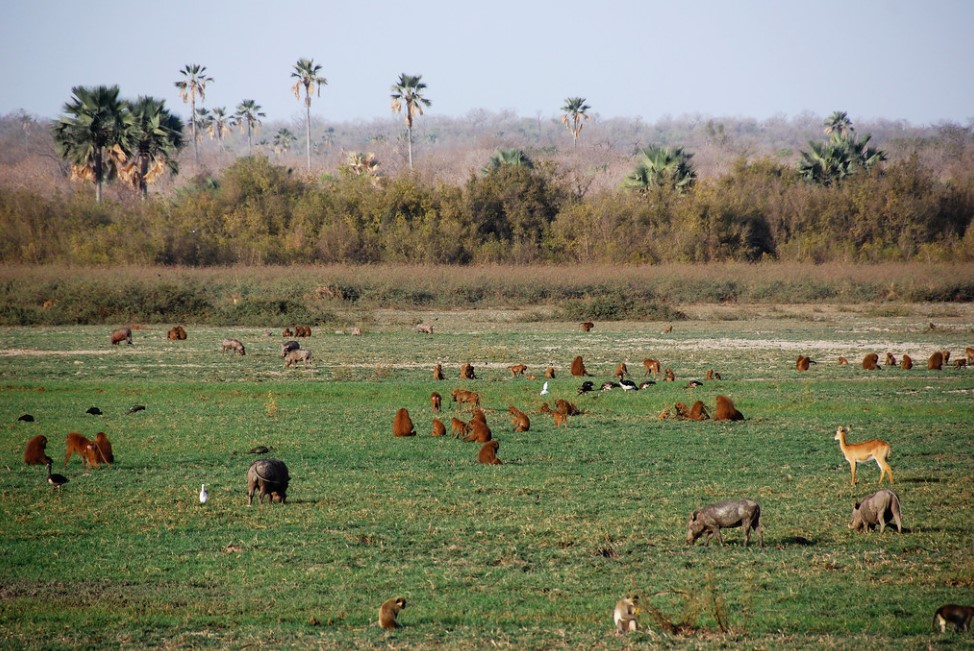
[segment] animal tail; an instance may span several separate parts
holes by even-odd
[[[942,617],[939,611],[934,614],[932,624],[932,628],[933,632],[937,632],[938,628],[944,629],[946,622]]]

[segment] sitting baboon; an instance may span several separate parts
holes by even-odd
[[[585,332],[589,332],[594,327],[594,323],[590,321],[585,321],[587,322],[582,322],[580,325],[580,329]]]
[[[472,442],[485,443],[491,440],[492,436],[492,432],[485,422],[473,418],[468,425],[468,433],[462,440],[466,442]]]
[[[437,392],[432,392],[430,397],[431,401],[432,409],[434,413],[440,413],[441,409],[441,405],[442,399],[441,395]]]
[[[98,459],[110,465],[114,463],[114,458],[112,446],[109,440],[104,432],[98,432],[92,444]]]
[[[47,438],[41,434],[30,439],[27,444],[24,454],[24,462],[28,465],[46,465],[52,463],[52,459],[46,455],[45,450],[47,443]]]
[[[796,362],[796,370],[804,372],[809,370],[809,368],[811,361],[810,357],[799,355],[799,356]]]
[[[721,375],[713,370],[714,369],[709,369],[706,374],[705,379],[710,381],[717,380],[722,380]]]
[[[551,366],[547,366],[546,370],[544,375],[545,379],[555,379],[555,368]]]
[[[486,416],[484,411],[478,407],[472,410],[471,422],[478,421],[486,425],[487,421]]]
[[[913,366],[913,362],[911,357],[907,354],[903,354],[900,361],[900,365],[901,369],[906,370],[911,370]]]
[[[482,446],[478,454],[478,459],[479,463],[486,464],[500,465],[502,464],[501,460],[497,458],[496,453],[500,443],[496,440],[490,440]]]
[[[624,362],[620,362],[617,366],[614,372],[614,376],[620,381],[625,377],[629,376],[629,372],[627,366]]]
[[[457,418],[453,417],[451,420],[451,435],[457,438],[461,438],[468,433],[468,428],[467,423]]]
[[[516,365],[508,366],[508,370],[511,372],[513,377],[517,377],[519,375],[523,376],[528,367],[523,364],[518,364]]]
[[[187,338],[187,334],[185,330],[182,326],[175,326],[168,331],[167,336],[167,340],[184,340]]]
[[[473,365],[469,363],[465,363],[461,365],[460,374],[461,379],[476,379]]]
[[[643,359],[643,364],[645,368],[645,376],[648,377],[651,373],[654,378],[658,378],[660,372],[661,366],[659,361],[651,358]]]
[[[848,365],[848,359],[843,356],[839,356],[838,360],[838,364],[841,365]]]
[[[437,363],[434,367],[433,372],[433,379],[437,381],[441,381],[445,379],[441,364]]]
[[[897,362],[895,358],[892,353],[888,352],[885,355],[885,365],[891,367],[897,366]]]
[[[974,347],[966,347],[965,351],[965,355],[967,360],[969,364],[974,364]]]
[[[708,420],[710,416],[705,407],[703,402],[698,400],[692,406],[689,413],[688,418],[695,421]]]
[[[556,410],[570,416],[574,416],[581,413],[577,406],[564,399],[557,399],[555,402],[556,406]]]
[[[574,358],[571,365],[571,375],[575,377],[591,376],[587,371],[584,364],[582,356],[579,355]]]
[[[862,368],[865,370],[881,370],[881,368],[878,364],[878,354],[874,353],[869,353],[863,358],[862,363]]]
[[[438,418],[434,418],[432,422],[432,437],[441,437],[445,435],[445,427],[443,423]]]
[[[283,330],[282,335],[284,337],[292,337],[295,335],[294,334],[290,328],[287,327]]]
[[[735,421],[744,420],[744,416],[735,407],[730,398],[719,394],[716,399],[716,411],[715,420],[722,421]]]
[[[673,372],[670,368],[666,368],[665,371],[664,381],[670,382],[674,382],[675,380],[675,376]]]
[[[507,409],[512,416],[511,421],[514,426],[514,432],[526,432],[530,430],[530,421],[527,415],[512,405]]]
[[[933,353],[928,359],[928,370],[941,370],[944,362],[944,358],[943,353],[938,351]]]
[[[543,414],[550,414],[551,410],[548,402],[543,402],[539,410]]]
[[[415,430],[407,409],[401,407],[396,413],[393,424],[393,433],[395,437],[401,437],[416,436]]]
[[[681,402],[674,403],[673,411],[677,419],[688,419],[690,415],[690,410],[685,403]]]
[[[948,364],[951,356],[951,352],[948,350],[943,350],[942,353],[943,364]]]

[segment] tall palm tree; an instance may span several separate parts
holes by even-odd
[[[651,145],[642,150],[640,159],[632,173],[626,177],[625,186],[643,191],[653,187],[669,187],[681,191],[692,186],[696,179],[696,171],[690,160],[693,154],[684,151],[682,147],[672,149]]]
[[[225,107],[214,107],[211,112],[211,119],[207,126],[207,130],[212,138],[216,138],[222,147],[224,137],[231,127],[236,125],[234,116],[227,114]]]
[[[826,186],[836,184],[861,170],[868,171],[888,158],[884,152],[868,145],[872,135],[867,134],[860,140],[853,132],[839,138],[833,130],[830,140],[823,143],[809,142],[810,151],[802,151],[798,167],[799,176],[807,181]]]
[[[401,113],[405,104],[405,121],[407,129],[408,162],[411,171],[413,167],[412,146],[412,132],[414,119],[417,115],[423,115],[423,107],[431,107],[431,101],[423,96],[422,92],[426,89],[426,84],[421,81],[421,75],[408,75],[402,72],[397,82],[392,86],[391,109],[397,113]]]
[[[846,112],[836,111],[827,118],[823,124],[825,134],[841,140],[848,132],[854,131],[851,120]]]
[[[204,107],[201,107],[196,110],[194,130],[196,135],[196,140],[202,140],[204,133],[211,131],[212,127],[213,117],[212,112]]]
[[[589,105],[585,104],[585,98],[579,97],[571,97],[565,99],[565,104],[561,109],[563,113],[562,121],[573,137],[573,153],[577,146],[577,141],[583,126],[583,122],[588,120],[587,110],[591,108]]]
[[[252,135],[255,130],[259,131],[261,123],[260,118],[266,117],[266,114],[260,110],[261,106],[251,99],[245,99],[237,107],[234,118],[238,124],[245,125],[248,137],[249,155],[252,155]]]
[[[183,101],[191,103],[191,117],[192,137],[194,145],[195,165],[199,167],[199,155],[196,115],[196,101],[197,95],[202,103],[205,99],[205,91],[207,84],[214,83],[214,79],[206,75],[206,67],[195,64],[188,64],[179,72],[184,76],[181,80],[174,82]]]
[[[129,129],[131,154],[123,167],[119,171],[119,175],[138,189],[143,200],[146,198],[148,185],[167,169],[173,174],[178,173],[177,154],[184,145],[183,134],[184,123],[179,117],[172,114],[165,106],[165,101],[149,97],[140,97],[137,101],[126,103],[132,116],[132,123]]]
[[[120,160],[128,155],[128,131],[132,118],[125,105],[119,98],[119,86],[108,86],[87,87],[77,86],[72,89],[73,97],[63,108],[65,113],[53,127],[53,137],[59,154],[72,164],[72,177],[92,181],[95,185],[97,203],[101,203],[103,182],[114,177]]]
[[[313,59],[300,58],[295,65],[291,77],[298,79],[292,88],[296,99],[300,99],[302,86],[305,92],[304,102],[306,110],[306,137],[307,169],[311,170],[311,128],[310,117],[311,95],[312,90],[316,90],[317,96],[320,97],[321,86],[327,85],[327,79],[319,74],[322,66],[314,63]]]

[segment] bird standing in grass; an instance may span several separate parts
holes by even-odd
[[[47,481],[52,487],[52,491],[61,489],[60,488],[69,481],[65,476],[56,473],[52,474],[51,469],[52,464],[49,461],[46,466],[48,474]]]
[[[549,385],[547,381],[544,383],[540,393],[541,396],[547,395],[549,392]]]
[[[205,484],[202,484],[201,490],[199,494],[199,500],[201,504],[205,504],[208,499],[208,495]]]

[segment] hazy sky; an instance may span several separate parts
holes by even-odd
[[[311,105],[314,117],[338,121],[390,117],[389,89],[400,73],[421,74],[433,104],[427,113],[461,117],[474,110],[510,110],[522,116],[557,116],[567,96],[585,96],[593,114],[603,117],[640,117],[651,123],[663,116],[792,117],[806,111],[823,116],[840,109],[856,121],[883,117],[923,125],[947,120],[968,124],[974,115],[974,0],[610,0],[594,1],[500,0],[473,3],[462,0],[322,0],[318,1],[138,0],[6,0],[0,10],[0,116],[22,109],[42,117],[57,117],[75,85],[119,84],[124,97],[151,95],[164,99],[177,114],[189,116],[173,85],[185,64],[200,63],[216,81],[207,90],[205,105],[233,108],[244,99],[254,99],[272,120],[301,119],[304,106],[290,93],[292,65],[303,56],[321,64],[329,83]]]

